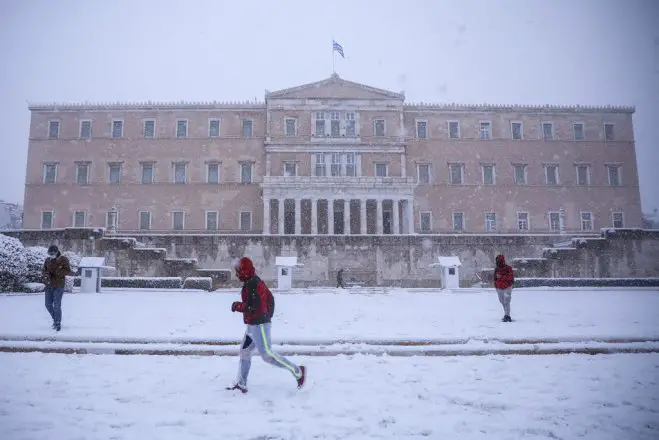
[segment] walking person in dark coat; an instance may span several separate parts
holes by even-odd
[[[71,273],[70,264],[68,258],[62,255],[56,245],[51,245],[48,250],[48,257],[44,263],[43,272],[45,283],[45,306],[53,320],[52,328],[57,331],[61,331],[61,325],[62,313],[61,306],[65,285],[65,277]]]
[[[504,316],[502,320],[504,322],[512,322],[512,319],[510,315],[510,306],[514,279],[514,275],[512,267],[506,264],[504,255],[497,255],[495,260],[496,264],[496,267],[494,271],[494,283],[498,296],[500,302],[504,310]]]
[[[339,269],[337,273],[337,288],[345,288],[343,280],[343,275],[344,269]]]

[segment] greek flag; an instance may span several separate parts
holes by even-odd
[[[343,58],[345,58],[342,46],[340,44],[333,40],[333,50],[337,51]]]

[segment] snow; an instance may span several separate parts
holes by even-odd
[[[448,340],[487,339],[531,339],[564,341],[609,338],[623,339],[636,337],[659,338],[659,289],[612,288],[520,289],[513,290],[512,309],[513,325],[503,325],[499,320],[503,312],[493,289],[460,289],[453,294],[434,289],[414,290],[392,289],[386,294],[362,294],[357,288],[354,295],[343,289],[326,289],[316,294],[275,293],[276,305],[273,328],[273,342],[294,341],[301,343],[314,343],[318,341],[409,340],[428,340],[438,344]],[[174,340],[211,340],[236,341],[242,337],[242,317],[230,311],[231,303],[239,297],[238,288],[214,292],[104,289],[101,294],[65,295],[63,302],[63,330],[56,337],[75,337],[89,340],[113,338],[120,340],[127,338],[155,340],[163,342]],[[14,339],[29,336],[53,336],[41,295],[26,296],[0,296],[0,336]]]
[[[105,263],[105,257],[82,257],[78,263],[78,267],[83,268],[102,268]]]
[[[292,256],[294,257],[288,256],[289,257],[281,256],[277,256],[276,259],[275,265],[278,267],[293,267],[297,266],[297,257]]]
[[[27,257],[23,246],[19,240],[15,238],[0,234],[0,273],[4,272],[16,277],[20,278],[27,275]]]
[[[461,262],[458,256],[439,256],[437,257],[438,263],[434,263],[430,265],[430,267],[434,267],[434,266],[438,265],[442,267],[457,267],[461,266]]]
[[[293,361],[309,366],[309,381],[306,388],[296,392],[292,376],[254,359],[247,395],[236,394],[223,390],[236,375],[236,358],[133,356],[90,356],[4,353],[0,357],[0,438],[9,440],[28,439],[230,439],[235,440],[278,439],[408,439],[496,440],[517,439],[656,440],[659,385],[656,374],[659,363],[658,354],[593,356],[510,356],[433,358],[429,357],[404,358],[363,356],[315,357],[291,357]]]

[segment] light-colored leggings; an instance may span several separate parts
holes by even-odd
[[[505,315],[510,316],[510,307],[512,292],[512,287],[504,289],[496,289],[498,296],[500,302],[503,307]]]
[[[288,370],[296,379],[300,377],[302,373],[299,367],[284,357],[273,351],[270,337],[271,323],[255,325],[247,325],[246,331],[240,349],[240,360],[239,371],[237,381],[239,385],[246,387],[251,364],[251,360],[254,349],[257,348],[263,360],[267,363]]]

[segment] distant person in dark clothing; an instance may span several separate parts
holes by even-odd
[[[343,280],[343,275],[344,269],[339,269],[339,270],[337,273],[337,288],[344,288],[345,290],[345,286]]]
[[[512,319],[510,315],[510,306],[514,279],[514,275],[512,267],[506,264],[504,255],[497,255],[495,260],[496,264],[496,267],[494,271],[494,283],[498,296],[500,302],[504,310],[504,316],[502,320],[504,322],[512,322]]]
[[[61,331],[61,321],[62,317],[61,304],[64,292],[66,276],[71,273],[70,264],[68,258],[62,255],[56,245],[51,245],[48,250],[48,257],[44,263],[43,272],[45,283],[45,306],[53,320],[52,328],[57,331]]]

